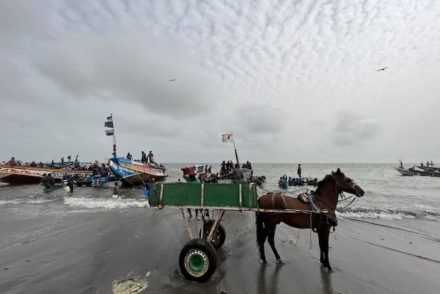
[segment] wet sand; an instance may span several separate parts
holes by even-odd
[[[312,248],[310,249],[310,231],[292,228],[282,225],[277,228],[276,245],[285,263],[278,266],[267,243],[266,252],[269,262],[266,266],[259,263],[255,237],[254,215],[250,213],[226,212],[224,224],[227,235],[225,245],[218,251],[219,263],[216,272],[208,283],[187,282],[181,274],[178,265],[179,252],[188,240],[179,210],[169,208],[164,210],[141,208],[90,212],[86,210],[63,214],[58,213],[23,217],[19,212],[2,208],[0,215],[0,293],[223,293],[310,293],[437,293],[440,288],[440,229],[436,221],[418,220],[339,219],[339,225],[330,238],[330,261],[335,271],[331,272],[321,268],[319,261],[319,248],[316,234],[312,234]]]

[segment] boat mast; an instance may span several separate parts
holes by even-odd
[[[113,137],[112,135],[113,139],[113,153],[112,153],[114,158],[116,158],[117,157],[116,152],[116,141],[115,132],[114,121],[113,124]],[[112,120],[113,122],[113,118],[111,113]]]
[[[237,151],[235,143],[234,136],[232,136],[232,140],[234,148],[236,160],[237,164],[240,165],[239,162],[239,160]],[[232,132],[231,133],[232,135]]]
[[[113,154],[112,152],[113,158],[115,158],[117,157],[116,152],[116,142],[115,131],[112,114],[109,116],[108,116],[106,121],[105,122],[105,127],[109,129],[104,130],[107,136],[112,135],[113,139]]]

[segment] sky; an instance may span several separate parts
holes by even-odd
[[[81,161],[104,160],[112,155],[112,137],[105,135],[104,120],[112,113],[114,121],[118,154],[124,156],[128,152],[139,159],[142,151],[153,151],[157,162],[218,162],[235,158],[233,143],[221,143],[221,134],[232,132],[240,160],[265,163],[363,163],[440,161],[440,137],[437,132],[440,103],[440,1],[403,0],[263,1],[115,1],[52,1],[0,0],[0,161],[14,157],[23,161],[58,161],[63,156],[78,154]]]

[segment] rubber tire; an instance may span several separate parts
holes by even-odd
[[[219,249],[224,244],[226,236],[226,233],[224,228],[220,223],[217,229],[214,233],[214,237],[211,242],[211,243],[215,249]],[[204,223],[204,233],[202,237],[199,231],[199,237],[205,240],[206,240],[212,227],[214,223],[214,220],[210,220]]]
[[[199,282],[206,282],[212,275],[215,271],[217,266],[217,253],[212,244],[202,239],[193,239],[186,244],[182,249],[179,255],[179,266],[182,273],[186,279]],[[194,271],[191,267],[189,258],[193,257],[194,265],[193,264]],[[201,266],[208,268],[197,269]]]

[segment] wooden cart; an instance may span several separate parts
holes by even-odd
[[[257,193],[255,184],[249,183],[231,183],[227,184],[203,183],[179,183],[157,183],[153,189],[149,200],[150,206],[159,208],[170,207],[180,208],[182,215],[190,240],[182,249],[179,256],[179,264],[182,274],[188,279],[203,282],[209,279],[215,271],[217,266],[217,254],[216,250],[222,246],[225,240],[226,234],[225,230],[220,223],[226,211],[257,211]],[[206,209],[217,211],[215,217],[207,218],[204,213],[201,213],[198,232],[194,233],[189,222],[189,216],[184,211],[187,209],[199,209],[203,211]]]

